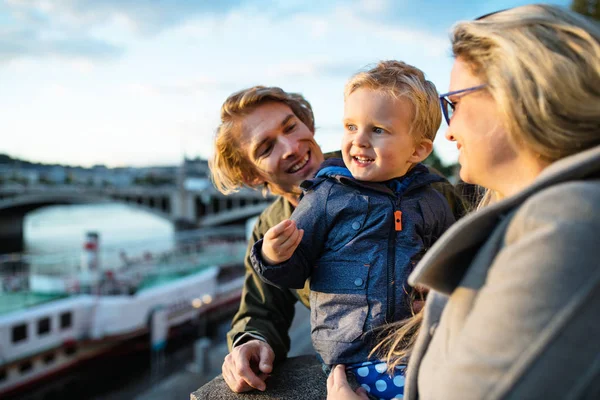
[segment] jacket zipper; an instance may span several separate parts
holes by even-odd
[[[393,212],[392,215],[392,228],[390,232],[388,240],[387,275],[387,307],[386,320],[389,322],[393,321],[394,314],[395,294],[394,286],[395,254],[396,254],[395,245],[397,232],[402,230],[402,223],[401,218],[402,214],[400,210],[400,199],[391,199]]]

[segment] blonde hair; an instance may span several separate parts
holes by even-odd
[[[360,72],[352,77],[345,86],[345,99],[358,88],[366,88],[374,90],[380,90],[396,98],[405,97],[410,100],[414,108],[414,115],[410,132],[418,138],[426,138],[433,141],[441,123],[441,114],[438,97],[438,93],[434,84],[430,81],[426,80],[423,72],[417,68],[400,61],[389,60],[380,62],[374,67],[366,71]]]
[[[244,186],[250,187],[248,182],[258,176],[258,171],[248,158],[240,139],[243,128],[242,123],[243,118],[254,111],[257,107],[268,102],[280,102],[286,104],[299,119],[314,133],[314,117],[311,105],[302,95],[295,93],[288,93],[278,87],[255,86],[234,93],[227,98],[221,108],[221,122],[215,134],[213,155],[209,162],[209,166],[211,173],[211,178],[216,188],[222,193],[227,194],[237,191]]]
[[[506,128],[515,144],[522,145],[542,160],[549,163],[600,144],[600,25],[571,11],[550,5],[528,5],[493,14],[475,21],[461,22],[454,26],[451,38],[453,54],[467,63],[475,74],[487,83],[487,89],[497,103]]]

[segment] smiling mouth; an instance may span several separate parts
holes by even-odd
[[[375,160],[370,158],[362,156],[352,156],[352,160],[361,165],[365,166],[371,164]]]
[[[300,160],[295,164],[290,167],[286,172],[289,173],[296,173],[307,165],[310,159],[310,152],[306,152],[308,153]]]

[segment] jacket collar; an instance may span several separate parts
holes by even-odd
[[[528,188],[513,196],[468,215],[451,226],[425,254],[409,278],[409,283],[413,285],[418,284],[424,285],[446,294],[452,293],[456,287],[456,283],[460,281],[465,271],[457,261],[472,248],[476,247],[485,241],[501,219],[534,194],[550,186],[569,181],[600,178],[600,145],[554,162],[544,170]]]
[[[427,167],[420,163],[414,166],[406,175],[383,182],[368,182],[355,179],[344,163],[342,159],[336,158],[332,158],[324,161],[321,165],[315,176],[316,178],[323,177],[330,177],[339,181],[340,183],[354,185],[384,193],[391,196],[400,196],[406,192],[428,184],[445,180],[443,178],[435,174],[430,173]]]

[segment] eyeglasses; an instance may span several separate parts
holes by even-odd
[[[451,96],[460,94],[465,95],[472,92],[479,90],[487,86],[487,84],[483,84],[477,86],[456,91],[449,92],[441,95],[439,97],[441,108],[446,122],[449,126],[455,107],[455,103],[450,100],[447,96]]]

